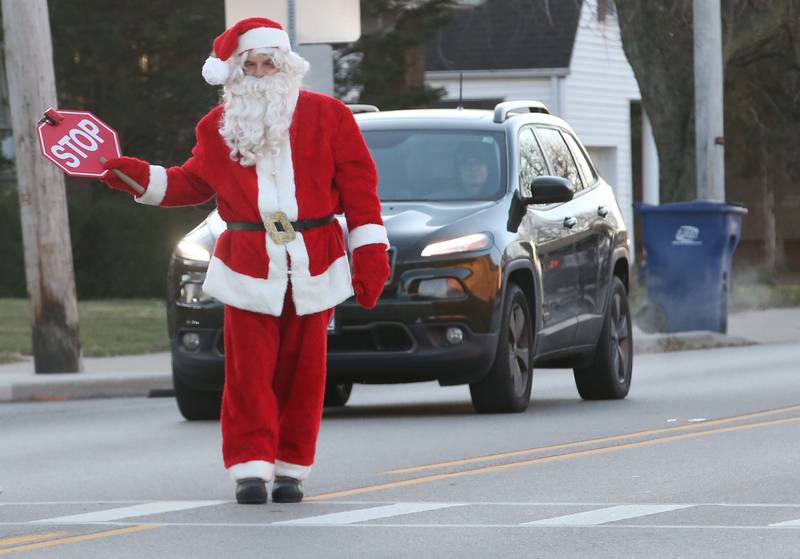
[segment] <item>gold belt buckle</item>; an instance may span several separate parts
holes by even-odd
[[[276,244],[281,245],[289,243],[295,239],[296,233],[291,224],[286,214],[280,211],[269,214],[264,221],[265,228],[270,237]]]

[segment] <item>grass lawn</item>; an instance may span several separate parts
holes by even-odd
[[[731,291],[730,302],[730,311],[773,308],[778,307],[800,307],[800,285],[794,284],[761,284],[739,283],[734,280]]]
[[[78,303],[80,334],[84,356],[106,356],[164,351],[169,348],[166,324],[166,310],[164,301],[151,299],[112,300],[82,301]],[[0,299],[0,362],[9,362],[31,354],[31,311],[28,299]]]

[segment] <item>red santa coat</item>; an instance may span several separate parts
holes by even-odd
[[[351,251],[361,246],[376,243],[388,244],[376,190],[377,171],[350,110],[339,100],[323,95],[301,90],[297,100],[289,137],[277,156],[266,155],[249,168],[230,158],[230,150],[219,133],[223,110],[222,105],[212,109],[196,126],[197,142],[190,157],[183,165],[169,168],[151,166],[148,190],[136,201],[163,206],[181,206],[202,203],[216,194],[219,213],[224,221],[263,222],[267,215],[279,211],[284,212],[290,221],[321,218],[336,213],[344,213],[349,231],[349,247]],[[289,278],[297,315],[315,313],[332,307],[354,295],[341,227],[336,220],[329,224],[300,232],[293,241],[279,246],[265,232],[225,230],[217,241],[203,288],[209,294],[224,303],[238,308],[276,316],[280,315]]]

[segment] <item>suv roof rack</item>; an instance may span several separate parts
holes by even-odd
[[[542,103],[538,101],[528,100],[518,100],[514,101],[501,102],[495,106],[494,123],[502,123],[508,118],[510,113],[525,109],[530,113],[537,113],[550,114],[548,108]]]
[[[350,108],[353,114],[365,113],[374,112],[380,112],[380,110],[377,106],[373,105],[365,104],[348,104],[347,106]]]

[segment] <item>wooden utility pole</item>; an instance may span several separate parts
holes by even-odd
[[[720,0],[693,0],[695,108],[697,198],[725,202],[724,136],[723,131],[723,69]]]
[[[36,125],[46,109],[57,105],[47,0],[2,0],[2,11],[5,59],[9,92],[9,103],[16,150],[15,160],[19,192],[27,287],[31,302],[33,319],[33,349],[36,373],[80,371],[80,346],[77,306],[64,178],[62,173],[41,155],[36,136]]]

